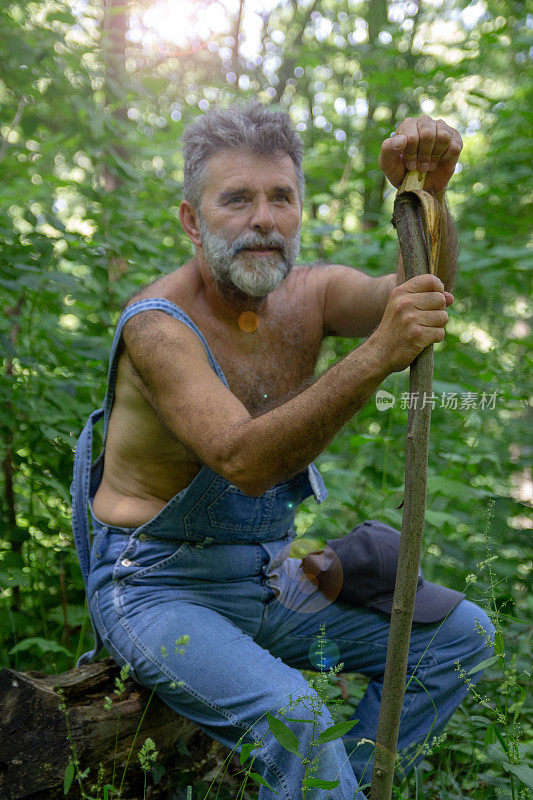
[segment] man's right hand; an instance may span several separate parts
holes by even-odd
[[[442,282],[437,276],[429,274],[413,277],[392,290],[380,324],[366,342],[372,345],[388,372],[395,372],[404,370],[422,350],[429,345],[444,340],[445,328],[449,318],[445,308],[453,302],[453,295],[445,290]]]

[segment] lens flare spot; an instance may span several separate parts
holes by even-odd
[[[278,602],[291,610],[304,614],[318,613],[335,601],[342,586],[342,566],[335,552],[321,540],[310,538],[304,538],[290,541],[275,557],[272,562],[270,578],[272,587],[276,592]]]
[[[320,670],[328,670],[339,662],[340,658],[340,649],[334,641],[327,639],[322,639],[314,642],[310,645],[308,656],[311,664]]]
[[[303,573],[298,579],[298,589],[304,594],[309,595],[318,590],[318,583],[316,578],[313,574],[307,573]]]
[[[238,320],[238,325],[241,330],[245,332],[255,332],[259,325],[259,317],[255,312],[251,311],[244,311],[239,315]]]

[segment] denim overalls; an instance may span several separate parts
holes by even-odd
[[[277,484],[258,497],[249,497],[204,464],[189,486],[175,495],[157,516],[139,528],[137,534],[143,537],[154,533],[157,538],[207,544],[214,543],[254,543],[282,539],[292,528],[296,507],[312,493],[319,504],[328,496],[321,474],[313,463],[308,468],[290,479]],[[105,441],[113,403],[118,361],[118,348],[125,323],[136,314],[150,310],[160,310],[187,325],[200,339],[205,348],[211,366],[224,385],[228,385],[222,370],[212,354],[203,335],[193,321],[178,306],[165,299],[155,298],[134,302],[123,311],[117,325],[112,345],[104,407],[91,414],[79,438],[75,453],[74,478],[71,490],[73,501],[73,530],[75,543],[89,603],[90,541],[88,519],[89,500],[94,497],[103,473]],[[93,425],[104,416],[104,437],[102,451],[91,468]],[[92,618],[96,647],[78,659],[77,666],[92,660],[103,646]]]
[[[119,665],[129,664],[131,678],[154,691],[168,705],[217,740],[239,752],[243,743],[256,743],[254,768],[276,791],[260,786],[259,800],[297,800],[302,797],[302,781],[306,773],[302,760],[281,745],[267,726],[266,712],[276,715],[297,735],[303,757],[317,758],[316,778],[340,782],[330,791],[309,787],[307,800],[366,800],[360,788],[370,781],[389,628],[388,615],[328,600],[306,580],[301,560],[291,556],[295,507],[312,493],[320,504],[328,495],[315,465],[253,498],[246,495],[204,465],[188,487],[177,493],[153,519],[135,529],[107,525],[92,515],[94,538],[89,537],[88,508],[102,477],[104,448],[91,467],[92,427],[103,415],[105,437],[113,403],[120,336],[125,322],[140,311],[158,309],[187,325],[202,341],[214,372],[228,385],[201,332],[182,310],[164,298],[136,301],[122,313],[113,342],[104,408],[92,413],[78,441],[72,486],[74,538],[85,584],[96,647],[78,659],[77,667],[94,659],[103,645]],[[406,753],[406,769],[413,765],[412,752],[428,735],[440,732],[468,689],[453,665],[459,660],[466,673],[488,655],[483,638],[474,631],[476,620],[489,635],[493,629],[484,611],[464,599],[443,623],[412,626],[408,675],[417,675],[407,686],[397,750]],[[315,739],[335,721],[299,670],[327,668],[341,662],[345,671],[361,672],[369,677],[368,687],[356,711],[357,724],[344,737],[318,746]],[[317,635],[322,624],[327,638],[317,663]]]

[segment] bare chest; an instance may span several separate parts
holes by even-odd
[[[204,334],[211,350],[222,370],[232,392],[243,404],[252,415],[257,415],[280,402],[313,375],[320,349],[321,339],[320,332],[311,320],[293,318],[274,319],[253,333],[224,333],[219,330],[204,330]]]

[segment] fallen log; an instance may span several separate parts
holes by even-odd
[[[191,721],[178,715],[154,694],[130,679],[125,680],[123,693],[115,693],[115,680],[120,677],[120,668],[110,657],[60,674],[47,674],[37,671],[19,672],[9,669],[0,670],[0,800],[54,800],[65,797],[63,790],[65,773],[73,754],[68,732],[74,745],[81,771],[90,770],[83,780],[83,787],[88,796],[94,795],[89,788],[96,783],[100,763],[104,770],[102,784],[111,783],[115,758],[115,789],[120,785],[124,768],[128,764],[122,790],[124,800],[141,800],[144,796],[144,776],[136,755],[148,737],[152,738],[158,753],[157,764],[165,767],[165,779],[147,793],[147,797],[163,797],[162,788],[180,776],[179,786],[192,785],[200,779],[210,782],[229,753],[227,749],[207,736]],[[83,796],[75,777],[67,794],[67,800],[76,800]],[[226,773],[226,780],[236,787],[240,780]],[[66,710],[60,710],[61,694],[62,689]],[[105,697],[111,698],[111,708],[105,708]]]

